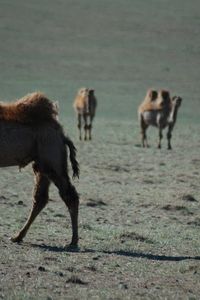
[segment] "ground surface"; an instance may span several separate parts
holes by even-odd
[[[199,1],[118,0],[112,1],[79,1],[11,1],[1,1],[0,20],[0,96],[1,100],[10,101],[36,90],[44,91],[50,99],[58,100],[60,105],[60,120],[65,130],[76,144],[82,177],[74,182],[80,195],[80,242],[78,251],[70,252],[65,247],[71,236],[69,216],[55,188],[51,188],[50,202],[31,228],[23,244],[12,244],[8,238],[21,227],[29,213],[33,183],[32,171],[30,165],[20,172],[15,168],[0,169],[0,299],[200,299],[200,191],[199,186],[200,164],[199,149],[200,145],[199,72],[199,48],[200,6]],[[153,127],[149,131],[150,149],[141,149],[137,112],[137,107],[149,87],[168,88],[172,93],[183,97],[183,104],[180,109],[172,140],[173,151],[167,151],[165,138],[161,150],[156,150],[157,132]],[[81,85],[95,88],[98,101],[98,110],[94,125],[93,140],[89,142],[79,142],[72,103],[77,90]]]

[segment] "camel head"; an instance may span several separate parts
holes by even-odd
[[[182,98],[178,96],[173,96],[172,99],[172,103],[175,107],[179,108],[180,107],[182,102]]]
[[[177,117],[178,110],[181,105],[182,99],[181,97],[177,96],[173,96],[171,100],[171,106],[169,120],[168,119],[169,123],[171,123],[175,124]]]
[[[79,108],[85,112],[83,113],[88,113],[88,103],[89,93],[89,89],[85,87],[83,87],[79,89],[74,103],[74,107],[75,109]]]
[[[80,88],[78,92],[78,96],[79,95],[82,97],[87,97],[89,92],[89,89],[84,87],[82,88]]]

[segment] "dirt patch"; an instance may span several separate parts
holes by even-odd
[[[70,277],[66,282],[67,284],[72,283],[72,284],[85,285],[89,285],[87,284],[89,283],[85,282],[78,277],[74,275]]]
[[[64,246],[71,242],[71,229],[70,216],[55,187],[51,185],[49,196],[53,199],[36,219],[21,244],[12,244],[7,237],[13,235],[22,227],[32,205],[33,184],[32,169],[29,165],[21,172],[12,168],[1,168],[0,179],[0,283],[0,298],[7,299],[109,299],[198,299],[200,294],[199,277],[199,251],[200,247],[199,230],[199,205],[200,201],[199,180],[200,161],[199,154],[200,141],[198,129],[200,116],[199,103],[199,21],[200,1],[169,1],[141,1],[137,0],[91,1],[53,1],[19,1],[1,1],[1,53],[0,62],[3,70],[0,82],[1,100],[7,101],[21,97],[35,88],[45,90],[50,98],[60,103],[59,117],[63,128],[75,144],[80,165],[80,179],[72,182],[82,198],[79,213],[79,250],[71,251]],[[163,132],[162,149],[157,150],[158,130],[150,126],[147,135],[152,148],[141,149],[140,125],[137,116],[137,106],[144,99],[147,89],[153,86],[157,89],[169,87],[171,96],[180,95],[183,101],[172,136],[172,151],[167,151],[166,128]],[[75,93],[83,84],[95,89],[99,105],[94,123],[92,141],[79,141],[76,120],[72,106]],[[16,204],[20,200],[27,206]],[[184,194],[193,196],[181,199]]]
[[[86,202],[86,206],[93,207],[97,207],[106,206],[107,204],[102,200],[87,199],[89,200]]]
[[[198,202],[192,195],[188,194],[182,196],[182,200],[190,202]]]
[[[167,211],[174,212],[179,212],[183,214],[184,215],[193,215],[193,211],[192,213],[187,207],[183,206],[175,205],[176,206],[169,204],[164,206],[163,205],[162,209]]]
[[[186,223],[189,225],[200,226],[200,218],[198,217],[193,220]]]
[[[109,165],[105,168],[108,170],[110,170],[114,172],[128,172],[126,173],[130,172],[128,168],[123,166],[117,165]]]
[[[128,233],[124,233],[120,235],[120,239],[121,243],[123,243],[127,241],[128,240],[134,240],[142,242],[151,243],[153,243],[153,241],[146,237],[134,232],[126,232]]]

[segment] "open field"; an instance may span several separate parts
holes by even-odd
[[[49,204],[36,220],[22,244],[12,244],[9,239],[22,225],[28,215],[32,200],[33,179],[31,165],[19,172],[17,168],[0,169],[0,299],[180,299],[199,299],[200,291],[200,158],[199,154],[200,142],[199,74],[200,46],[199,32],[200,22],[200,3],[196,0],[161,1],[119,0],[111,1],[99,0],[17,1],[6,0],[0,3],[0,68],[0,99],[8,101],[21,97],[27,93],[37,90],[45,92],[50,99],[58,100],[60,105],[60,120],[65,130],[73,140],[77,148],[81,171],[80,179],[74,182],[80,195],[80,241],[78,251],[68,251],[65,246],[70,241],[71,235],[69,215],[55,188],[51,188]],[[156,129],[150,127],[148,134],[151,147],[147,150],[140,147],[140,132],[137,117],[137,108],[149,87],[169,89],[173,95],[181,95],[183,99],[172,139],[172,150],[168,151],[164,137],[162,150],[156,149],[158,134]],[[89,142],[79,142],[72,102],[77,90],[81,86],[94,87],[98,101],[97,115],[94,123],[93,140]]]

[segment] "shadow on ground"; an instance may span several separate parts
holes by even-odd
[[[81,249],[78,247],[70,247],[72,246],[65,247],[61,247],[46,245],[45,244],[39,245],[35,244],[31,244],[32,247],[38,248],[45,251],[56,252],[67,252],[88,253],[100,253],[110,255],[115,255],[127,257],[137,258],[141,258],[158,261],[174,261],[176,262],[186,260],[200,260],[200,256],[173,256],[165,255],[153,254],[138,252],[121,250],[115,251],[116,250],[112,251],[103,250],[101,251],[93,249]]]

